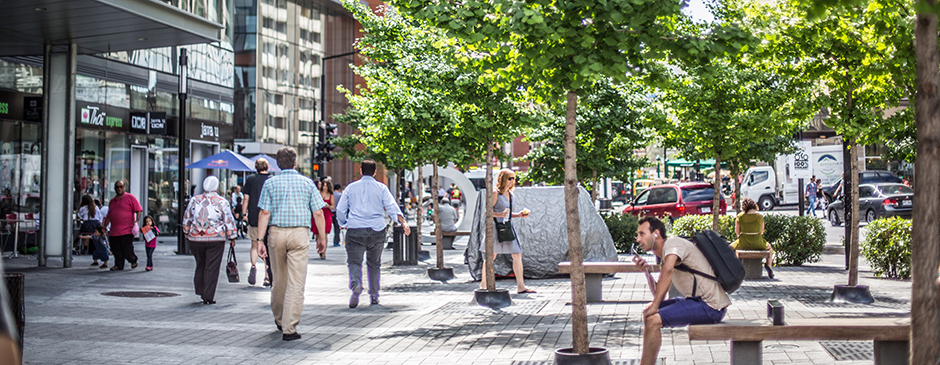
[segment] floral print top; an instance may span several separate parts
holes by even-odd
[[[184,213],[183,220],[183,231],[189,240],[195,242],[221,242],[227,239],[235,239],[237,235],[236,223],[228,200],[220,196],[215,191],[205,194],[197,195],[191,199]]]

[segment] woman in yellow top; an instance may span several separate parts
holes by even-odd
[[[736,250],[769,250],[764,265],[770,278],[773,279],[774,275],[771,267],[773,260],[773,250],[770,244],[766,242],[763,237],[764,229],[764,223],[763,216],[759,213],[757,204],[751,198],[744,198],[742,202],[742,207],[743,213],[738,214],[735,224],[735,232],[738,236],[737,240],[732,243],[732,247]]]

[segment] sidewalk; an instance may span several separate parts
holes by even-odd
[[[383,254],[381,305],[369,306],[367,295],[359,308],[349,309],[344,248],[328,246],[327,259],[320,261],[311,245],[304,312],[298,330],[304,338],[286,343],[275,328],[269,306],[269,290],[258,285],[250,287],[247,283],[249,241],[240,239],[236,247],[242,283],[228,284],[222,269],[216,305],[203,305],[192,288],[193,257],[175,255],[176,239],[161,237],[156,253],[154,272],[145,272],[141,264],[137,269],[113,272],[90,266],[91,256],[76,256],[70,269],[61,269],[61,260],[50,259],[46,268],[37,268],[35,257],[2,260],[7,272],[25,272],[27,318],[24,357],[26,364],[447,364],[551,364],[554,349],[571,346],[570,315],[570,281],[564,278],[525,281],[537,294],[517,295],[512,280],[499,280],[497,286],[511,291],[515,305],[498,312],[470,304],[477,282],[472,282],[462,259],[467,237],[458,238],[455,250],[444,251],[447,265],[453,267],[458,278],[446,284],[428,280],[425,269],[433,266],[434,246],[425,246],[433,259],[414,266],[391,266],[391,249]],[[787,317],[856,317],[909,315],[911,282],[875,279],[866,266],[860,270],[860,284],[869,285],[877,301],[874,305],[825,304],[834,284],[848,283],[842,255],[826,254],[822,262],[799,267],[776,267],[776,280],[748,281],[733,295],[727,318],[765,318],[767,300],[778,299],[785,304]],[[612,360],[639,359],[643,307],[652,299],[642,275],[622,273],[604,281],[605,303],[588,305],[590,345],[609,348]],[[729,342],[688,340],[687,329],[664,329],[661,356],[667,364],[719,364],[729,362]],[[873,361],[837,361],[817,342],[768,342],[764,342],[764,364],[869,364]],[[101,295],[115,290],[178,294],[170,297],[132,298]],[[145,258],[142,245],[136,244],[137,256]]]

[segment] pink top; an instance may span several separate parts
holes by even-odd
[[[136,197],[129,193],[125,193],[119,198],[115,197],[110,200],[107,218],[110,222],[111,228],[107,235],[112,237],[132,234],[132,229],[135,222],[135,213],[143,210]]]

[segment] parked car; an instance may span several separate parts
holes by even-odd
[[[712,184],[699,182],[695,183],[667,184],[653,186],[639,193],[623,210],[621,214],[631,214],[637,216],[654,216],[662,218],[668,214],[671,220],[685,215],[696,214],[712,214],[714,188]],[[722,196],[719,204],[720,214],[726,214],[726,203]]]
[[[901,184],[903,180],[890,171],[878,170],[859,171],[859,185],[873,183],[894,183]],[[827,201],[832,202],[835,191],[842,182],[841,178],[834,183],[822,189],[827,199]]]
[[[859,186],[859,212],[864,212],[859,218],[869,222],[885,217],[900,217],[910,219],[912,215],[913,195],[913,189],[905,185],[897,183],[878,183],[876,184],[863,184]],[[830,223],[834,226],[840,226],[845,219],[845,206],[844,195],[840,194],[827,208],[826,213]]]

